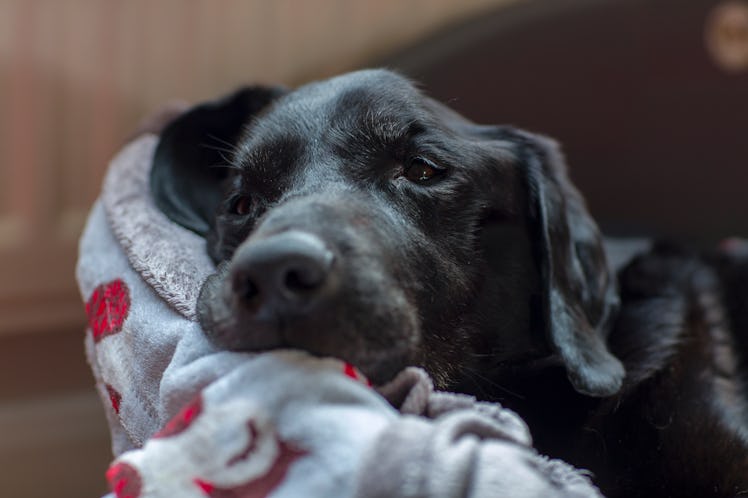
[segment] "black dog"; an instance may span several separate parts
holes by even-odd
[[[386,71],[364,71],[317,83],[286,93],[279,89],[249,88],[219,102],[198,107],[166,128],[156,154],[151,184],[159,205],[171,218],[207,237],[209,252],[215,261],[232,261],[223,272],[207,284],[201,300],[203,323],[218,343],[232,349],[302,348],[317,354],[340,356],[356,365],[375,382],[383,382],[407,364],[423,365],[444,389],[478,380],[473,375],[491,376],[490,370],[559,358],[577,389],[597,396],[617,392],[624,374],[620,364],[606,349],[603,334],[617,302],[613,280],[608,275],[597,229],[567,178],[557,148],[550,140],[508,128],[475,125],[420,93],[406,79]]]
[[[748,254],[712,254],[705,257],[665,244],[659,244],[648,253],[636,257],[620,274],[622,308],[610,338],[610,348],[624,362],[627,372],[623,387],[617,396],[600,403],[589,412],[576,441],[574,459],[582,465],[594,465],[600,486],[613,496],[732,497],[748,495],[748,395],[741,355],[748,351],[748,337],[733,331],[748,331]]]
[[[576,189],[569,183],[558,147],[549,139],[508,127],[476,125],[420,93],[409,81],[388,71],[362,71],[288,91],[278,88],[254,87],[187,112],[164,130],[156,153],[151,182],[157,204],[171,219],[207,238],[209,252],[220,268],[204,285],[198,307],[202,326],[216,344],[231,349],[256,350],[290,347],[344,359],[358,366],[374,383],[383,383],[408,364],[424,366],[440,388],[471,393],[483,399],[499,400],[527,417],[540,449],[595,470],[606,492],[637,494],[638,466],[630,464],[625,443],[601,460],[597,450],[629,427],[621,423],[599,437],[588,438],[589,431],[621,419],[617,406],[642,406],[629,394],[671,364],[671,357],[650,359],[650,351],[660,351],[658,333],[632,305],[613,326],[619,302],[615,279],[608,267],[598,230]],[[623,363],[605,345],[609,331],[632,338],[611,343],[637,375],[624,377]],[[649,339],[654,343],[643,353],[636,348]],[[653,486],[679,475],[677,471],[654,482]],[[702,485],[715,474],[698,473]]]

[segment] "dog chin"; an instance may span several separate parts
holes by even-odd
[[[338,348],[326,348],[319,345],[306,343],[300,344],[293,340],[293,334],[281,333],[264,333],[258,330],[251,330],[247,327],[239,327],[235,320],[228,320],[221,323],[215,323],[205,332],[209,339],[216,347],[233,351],[254,352],[258,353],[282,349],[299,350],[317,357],[326,357],[335,358],[353,365],[375,386],[380,386],[389,382],[401,371],[408,366],[414,365],[411,353],[405,348],[394,348],[385,350],[373,351],[371,347],[358,350],[342,351]]]

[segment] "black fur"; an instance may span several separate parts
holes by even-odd
[[[670,481],[681,477],[673,455],[693,455],[695,464],[720,452],[687,451],[669,440],[664,450],[651,435],[673,409],[691,410],[689,402],[703,403],[709,383],[691,385],[702,377],[687,371],[686,358],[706,362],[701,344],[683,352],[691,335],[715,329],[712,317],[700,328],[695,325],[706,306],[692,308],[694,296],[703,290],[719,303],[716,280],[697,285],[654,263],[655,277],[636,264],[623,273],[623,310],[616,321],[619,297],[596,226],[567,176],[559,149],[552,140],[510,127],[476,125],[420,93],[405,77],[375,69],[350,74],[291,90],[252,87],[184,114],[164,131],[155,158],[151,182],[157,204],[175,221],[207,237],[209,252],[220,268],[204,285],[197,308],[204,330],[216,344],[231,349],[260,350],[287,346],[339,357],[356,365],[376,383],[385,382],[406,365],[417,364],[428,370],[440,388],[466,392],[514,407],[529,421],[539,449],[592,469],[607,492],[620,496],[665,496],[663,489],[681,490]],[[637,453],[656,459],[658,450],[669,457],[659,468],[643,464]],[[668,433],[688,439],[689,417]],[[693,472],[687,478],[706,486],[713,474]],[[701,435],[720,421],[710,419],[692,434]],[[737,486],[733,469],[719,489]],[[708,434],[734,436],[724,425]],[[637,291],[638,278],[654,279]],[[702,275],[700,264],[692,263],[694,275]],[[742,455],[739,444],[729,455]]]

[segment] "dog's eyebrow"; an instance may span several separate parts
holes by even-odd
[[[376,139],[385,143],[394,143],[413,136],[423,131],[424,127],[416,118],[406,119],[400,117],[396,117],[381,115],[377,115],[377,113],[367,113],[367,119],[362,123],[361,132],[366,134],[369,138]]]
[[[425,127],[421,121],[414,117],[409,118],[401,115],[395,115],[382,111],[371,109],[357,116],[354,114],[331,124],[326,137],[334,148],[343,155],[347,154],[352,152],[352,145],[354,150],[367,150],[373,148],[385,148],[401,146],[405,142],[424,131]]]
[[[269,164],[279,165],[290,162],[303,153],[304,145],[300,139],[285,134],[284,136],[264,141],[251,147],[246,145],[238,150],[235,157],[238,169],[243,169],[249,167],[258,168],[263,171]]]

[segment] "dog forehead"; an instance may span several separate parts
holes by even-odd
[[[355,125],[357,121],[378,118],[384,119],[412,113],[420,98],[420,93],[409,80],[398,74],[387,70],[376,69],[359,71],[305,85],[281,98],[265,117],[264,127],[279,130],[294,130],[310,136],[328,126]]]
[[[293,99],[319,103],[326,107],[336,108],[346,104],[406,100],[419,93],[414,86],[408,79],[397,73],[382,69],[369,69],[349,73],[325,80],[311,83],[301,87],[288,96]]]
[[[264,154],[257,152],[269,149],[282,150],[294,149],[297,154],[314,154],[323,149],[336,138],[350,136],[357,130],[376,131],[375,135],[395,135],[406,126],[427,111],[421,104],[421,94],[409,80],[398,74],[387,70],[378,69],[359,71],[305,85],[279,99],[262,115],[248,126],[237,147],[239,160]]]

